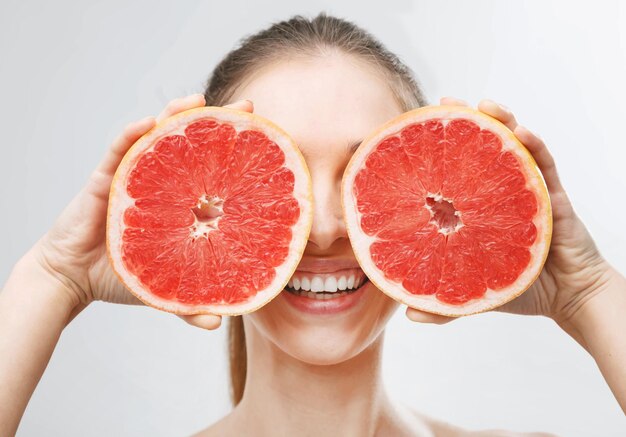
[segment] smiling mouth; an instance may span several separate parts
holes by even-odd
[[[293,295],[321,300],[333,299],[345,296],[355,292],[368,282],[368,278],[361,269],[347,269],[329,273],[318,273],[303,271],[296,271],[284,289]]]

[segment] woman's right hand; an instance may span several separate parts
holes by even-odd
[[[91,302],[96,300],[124,304],[142,304],[122,284],[110,266],[106,249],[106,223],[109,192],[114,173],[128,149],[143,135],[164,119],[182,111],[206,105],[204,96],[198,94],[176,99],[171,101],[156,118],[151,116],[129,124],[110,146],[104,158],[90,176],[88,182],[57,219],[52,228],[37,242],[28,255],[47,272],[66,286],[64,288],[74,306],[74,316]],[[214,329],[220,325],[221,317],[212,315],[198,315],[194,316],[180,316],[187,322],[206,329]],[[252,104],[248,101],[240,101],[227,106],[236,109],[252,112]]]

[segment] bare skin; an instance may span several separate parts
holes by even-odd
[[[258,311],[244,317],[248,350],[248,373],[243,400],[229,415],[197,435],[360,435],[439,435],[508,436],[521,434],[498,430],[468,431],[406,409],[387,398],[380,374],[385,324],[399,305],[371,286],[364,295],[367,304],[356,314],[340,314],[320,321],[314,316],[302,316],[287,306],[282,295]],[[35,387],[41,377],[63,329],[82,310],[95,300],[117,303],[138,303],[123,287],[109,268],[104,245],[104,229],[108,192],[112,177],[124,154],[136,139],[153,127],[156,119],[151,117],[129,125],[113,144],[85,187],[67,207],[49,232],[16,264],[0,295],[0,420],[0,435],[13,435]],[[315,202],[314,222],[304,259],[354,259],[343,223],[338,186],[349,157],[348,147],[401,110],[384,80],[372,67],[337,54],[275,63],[260,70],[237,91],[232,107],[259,114],[276,122],[294,137],[305,157],[312,176]],[[549,317],[584,347],[594,358],[621,407],[626,411],[626,346],[618,334],[626,330],[626,280],[603,259],[582,222],[578,219],[561,185],[551,156],[542,139],[518,124],[510,111],[494,102],[483,99],[477,108],[505,123],[534,156],[546,180],[553,205],[554,231],[550,255],[538,281],[525,294],[497,310],[517,314],[535,314]],[[156,120],[205,104],[203,97],[196,95],[172,101]],[[455,320],[407,308],[407,317],[416,322],[441,324]],[[216,329],[222,320],[216,315],[182,317],[187,322],[204,329]],[[442,104],[465,104],[453,98],[443,98]]]

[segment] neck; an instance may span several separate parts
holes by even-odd
[[[344,362],[331,365],[314,365],[303,362],[285,353],[264,337],[260,335],[251,324],[246,324],[246,341],[248,360],[246,383],[243,399],[233,413],[237,422],[244,427],[247,435],[349,435],[370,436],[375,434],[385,421],[385,412],[389,407],[382,385],[381,366],[383,335],[358,355]]]

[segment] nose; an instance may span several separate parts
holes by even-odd
[[[327,251],[337,242],[342,239],[347,239],[347,232],[343,218],[343,212],[341,206],[341,183],[333,178],[328,172],[321,171],[319,172],[311,172],[313,196],[314,200],[314,211],[312,227],[309,237],[309,243],[314,245],[318,251]]]

